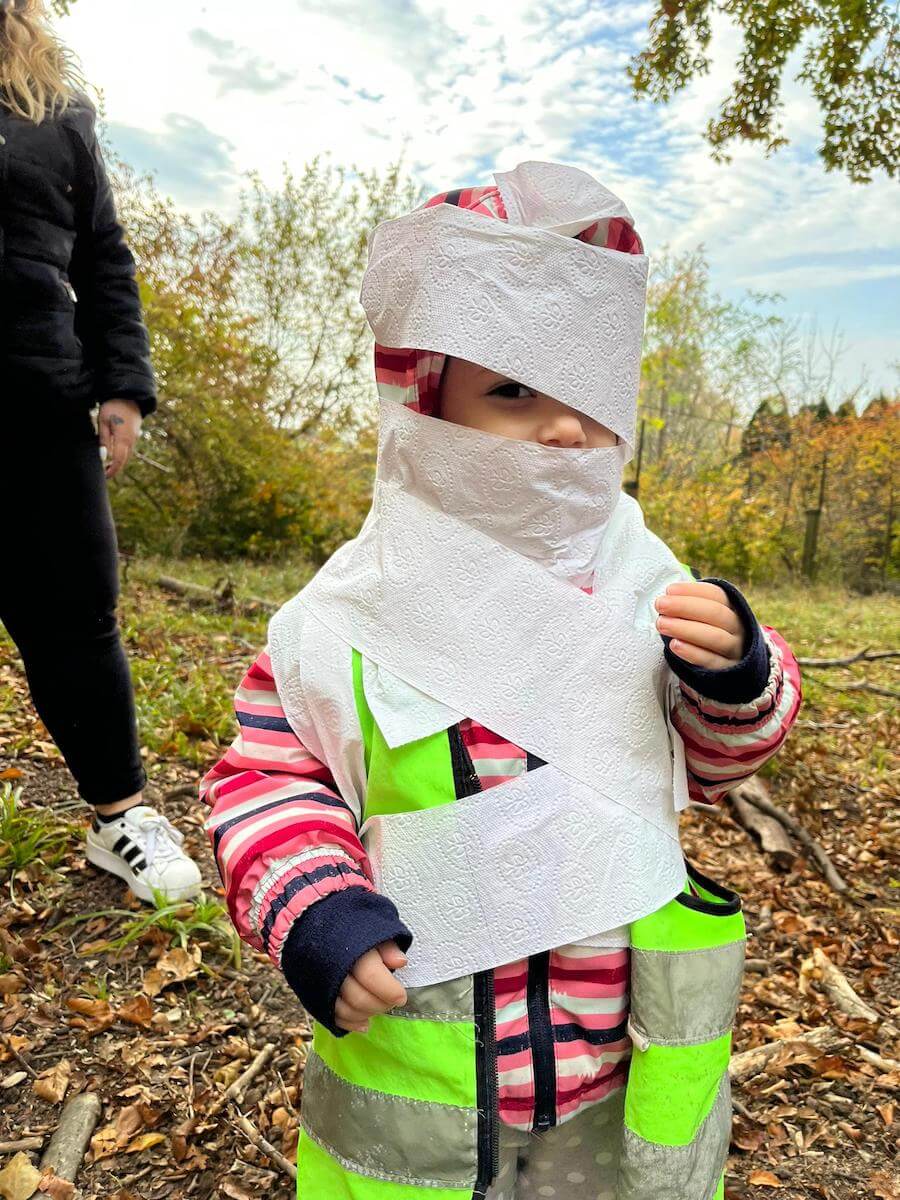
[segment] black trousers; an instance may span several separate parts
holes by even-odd
[[[117,544],[97,438],[88,413],[67,420],[0,428],[0,488],[3,499],[0,525],[0,617],[22,656],[35,707],[70,768],[83,798],[91,805],[113,803],[140,791],[145,782],[138,743],[132,683],[117,624],[118,573]]]

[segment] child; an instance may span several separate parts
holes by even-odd
[[[801,699],[796,661],[779,635],[759,625],[742,595],[724,580],[694,581],[644,525],[638,506],[619,489],[634,437],[647,262],[625,205],[583,172],[554,164],[524,163],[489,187],[451,191],[374,233],[362,298],[376,337],[375,365],[382,420],[374,504],[363,528],[272,621],[268,645],[235,695],[241,734],[203,782],[209,829],[233,919],[243,938],[272,957],[316,1023],[304,1084],[298,1182],[301,1200],[503,1200],[535,1196],[574,1200],[711,1200],[722,1195],[730,1126],[727,1061],[744,951],[739,899],[685,864],[678,845],[678,811],[690,802],[711,805],[770,758],[786,736]]]

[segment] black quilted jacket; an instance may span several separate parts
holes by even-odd
[[[16,116],[0,103],[0,421],[20,419],[32,423],[83,411],[109,398],[133,399],[146,415],[156,403],[147,332],[142,320],[134,262],[117,219],[112,194],[95,133],[95,113],[88,99],[80,98],[62,114],[39,125]]]

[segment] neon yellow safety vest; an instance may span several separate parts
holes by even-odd
[[[499,1137],[492,972],[409,990],[405,1008],[371,1018],[369,1034],[336,1038],[317,1022],[305,1074],[298,1159],[298,1200],[471,1200],[484,1196],[496,1173]],[[732,1024],[741,981],[745,933],[738,897],[685,865],[692,885],[660,910],[632,924],[630,1031],[634,1046],[626,1092],[624,1128],[616,1131],[619,1166],[617,1200],[722,1200],[731,1120],[728,1068]],[[364,818],[455,802],[456,796],[451,741],[446,730],[392,750],[387,745],[365,700],[360,653],[353,651],[352,665],[355,697],[365,745],[367,784]]]

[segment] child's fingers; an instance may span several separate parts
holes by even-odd
[[[335,1025],[350,1032],[367,1032],[369,1028],[368,1018],[358,1014],[347,1005],[339,998],[335,1005]]]
[[[728,658],[674,638],[670,643],[669,648],[676,656],[693,665],[712,670],[718,670],[733,666],[735,660]]]
[[[361,986],[380,1000],[389,1008],[404,1004],[406,1000],[406,991],[385,965],[377,949],[368,952],[360,958],[354,966],[351,975]]]
[[[358,1012],[368,1016],[385,1011],[385,1002],[378,996],[374,994],[359,983],[352,973],[345,978],[340,991],[340,998],[352,1008]]]
[[[668,585],[663,595],[680,596],[690,595],[708,599],[729,606],[728,596],[722,588],[717,585],[705,582],[693,581],[682,581]]]
[[[702,622],[719,627],[731,633],[738,634],[742,632],[741,618],[727,605],[703,596],[673,595],[664,594],[655,601],[655,607],[663,616]]]
[[[720,628],[697,621],[676,619],[661,616],[657,622],[657,628],[660,633],[718,655],[731,662],[737,661],[740,656],[741,642],[736,635]]]
[[[385,965],[392,971],[400,969],[407,965],[408,960],[406,955],[394,941],[379,944],[377,949]]]

